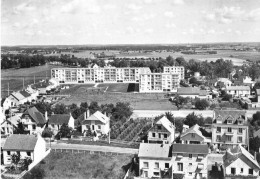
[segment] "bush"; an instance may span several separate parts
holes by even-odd
[[[195,106],[196,108],[200,110],[205,110],[208,106],[209,108],[209,102],[205,99],[201,99],[203,100],[198,99],[197,101],[196,99]]]
[[[44,169],[43,169],[39,167],[36,167],[34,168],[23,177],[23,178],[28,179],[43,179],[45,177],[45,173]]]

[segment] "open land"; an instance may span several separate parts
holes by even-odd
[[[122,166],[127,165],[131,160],[133,156],[129,155],[107,155],[76,153],[70,153],[54,152],[52,151],[44,160],[44,162],[40,162],[32,171],[28,172],[23,178],[31,178],[31,172],[36,169],[44,170],[45,177],[46,179],[51,178],[75,178],[79,179],[92,178],[108,178],[115,179],[120,178],[120,179],[124,177],[125,173],[122,168]]]

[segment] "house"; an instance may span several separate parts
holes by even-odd
[[[158,120],[148,132],[148,143],[165,143],[170,144],[174,141],[175,137],[175,126],[164,116]]]
[[[255,90],[256,102],[260,103],[260,89],[257,89]]]
[[[18,126],[19,121],[21,120],[19,116],[17,115],[13,116],[12,116],[1,123],[1,135],[8,135],[13,134],[14,131]]]
[[[174,143],[176,144],[172,144],[172,161],[171,159],[172,167],[172,171],[173,175],[181,175],[186,179],[203,178],[203,177],[207,178],[207,166],[208,150],[208,146],[205,144],[184,144]]]
[[[40,95],[45,94],[46,94],[52,90],[52,89],[56,87],[52,82],[51,80],[44,80],[40,82],[33,85],[32,84],[32,88],[38,90]]]
[[[166,172],[170,170],[171,164],[171,158],[172,156],[170,144],[159,144],[141,143],[139,149],[138,158],[139,156],[139,172],[140,178],[149,178],[156,177],[160,178],[164,172]]]
[[[200,126],[196,124],[195,125],[188,129],[183,133],[182,133],[180,137],[181,143],[186,144],[209,144],[211,143],[211,139],[209,139],[202,135],[202,132],[200,130]]]
[[[250,95],[250,87],[248,86],[227,86],[226,88],[226,92],[234,97],[246,97]]]
[[[246,146],[248,145],[248,131],[247,118],[246,111],[240,110],[215,110],[213,114],[212,133],[212,142],[213,146],[218,148],[223,145],[226,145],[230,147],[234,147],[239,144]]]
[[[56,135],[60,129],[63,124],[69,125],[67,126],[73,129],[74,129],[74,121],[75,121],[71,114],[54,114],[49,117],[48,123],[48,127],[50,127],[54,133]]]
[[[32,160],[33,161],[37,161],[42,159],[45,154],[46,150],[46,144],[43,138],[39,135],[37,137],[33,135],[32,135],[13,134],[7,138],[4,145],[2,149],[3,151],[3,161],[4,165],[12,164],[11,163],[11,155],[14,154],[20,154],[22,160],[23,159],[29,156]]]
[[[21,119],[21,121],[23,124],[25,128],[25,131],[27,131],[31,134],[40,133],[42,132],[44,128],[43,128],[47,121],[47,112],[45,112],[45,116],[40,112],[38,111],[36,107],[31,107],[33,108],[29,108],[22,114]]]
[[[11,100],[7,102],[10,103],[11,106],[8,107],[10,107],[19,106],[17,105],[23,104],[27,102],[30,102],[31,98],[29,97],[31,96],[27,91],[23,90],[22,91],[14,92],[10,95],[8,96],[8,100]]]
[[[200,88],[194,87],[182,87],[177,89],[177,93],[176,94],[183,97],[195,98],[206,99],[211,99],[212,97],[212,95],[209,95],[207,91],[208,90],[201,90]]]
[[[218,78],[217,82],[217,86],[221,88],[226,88],[227,86],[231,86],[232,85],[232,81],[231,81],[227,78]]]
[[[248,152],[245,148],[240,145],[239,144],[236,148],[227,150],[224,156],[223,155],[224,165],[224,174],[226,179],[244,179],[245,177],[250,178],[257,178],[259,175],[260,167],[255,157]]]
[[[107,135],[109,133],[110,129],[110,118],[103,114],[99,111],[96,111],[95,113],[89,116],[88,117],[86,113],[87,112],[83,113],[82,117],[84,118],[82,122],[82,133],[84,133],[88,128],[89,125],[91,131],[94,132],[94,130],[97,134],[98,135],[104,134]]]
[[[14,105],[12,102],[14,101],[10,100],[12,99],[7,97],[6,99],[2,99],[4,100],[2,104],[2,107],[4,112],[8,109],[12,107],[12,105]]]

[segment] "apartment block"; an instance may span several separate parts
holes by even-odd
[[[218,148],[223,145],[227,145],[231,147],[231,148],[236,146],[239,144],[246,146],[248,145],[248,131],[247,118],[246,111],[238,110],[215,110],[214,113],[213,117],[212,132],[212,143],[214,147]]]
[[[175,73],[177,74],[157,73],[148,73],[144,74],[140,74],[139,88],[139,92],[176,92],[178,87],[179,87],[180,81],[179,74]]]
[[[139,81],[139,75],[142,73],[151,73],[150,68],[146,67],[142,68],[132,68],[128,67],[124,68],[106,67],[102,68],[100,67],[96,67],[94,68],[53,68],[51,71],[51,77],[56,79],[61,83],[70,84],[91,83],[116,83],[120,82],[125,83],[138,83]]]
[[[163,70],[164,73],[177,74],[179,74],[180,79],[184,79],[185,77],[185,71],[183,66],[166,66],[168,67],[164,67]]]
[[[207,164],[208,150],[208,146],[205,144],[202,145],[198,144],[173,144],[172,147],[172,159],[171,161],[172,165],[172,169],[173,175],[180,175],[184,177],[182,178],[189,179],[194,179],[194,178],[198,179],[207,178]]]

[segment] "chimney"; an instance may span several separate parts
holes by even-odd
[[[90,112],[88,108],[87,111],[87,117],[86,115],[87,119],[90,115]]]
[[[106,111],[104,113],[105,116],[107,116]]]
[[[45,119],[47,122],[48,119],[48,115],[46,110],[45,112]]]
[[[84,112],[84,120],[86,120],[86,112]]]

